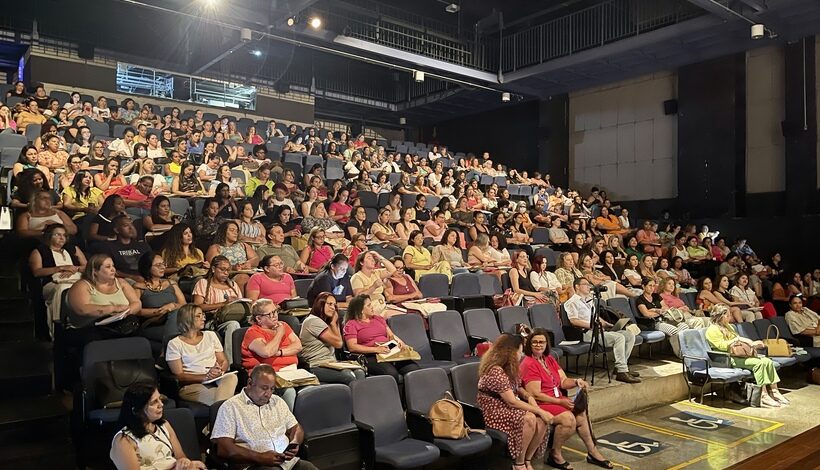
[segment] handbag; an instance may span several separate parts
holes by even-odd
[[[250,315],[250,307],[248,303],[240,300],[234,301],[222,307],[214,314],[213,321],[214,325],[219,325],[231,321],[236,321],[241,324],[245,324]]]
[[[11,230],[12,228],[11,212],[8,206],[2,206],[0,209],[0,230]]]
[[[743,358],[748,357],[755,357],[756,355],[755,349],[749,344],[742,341],[736,341],[730,345],[729,350],[730,355],[734,357],[739,357]]]
[[[148,357],[143,359],[128,359],[97,362],[93,366],[94,375],[97,379],[93,381],[96,401],[100,408],[116,408],[121,406],[125,391],[132,385],[145,382],[152,383],[156,381],[154,369],[154,361]]]
[[[511,288],[507,288],[503,294],[497,294],[493,295],[493,301],[494,305],[497,309],[503,307],[516,306],[520,305],[523,299],[523,295],[515,293]]]
[[[580,389],[577,393],[574,400],[573,414],[576,416],[585,412],[588,410],[588,393],[585,389]]]
[[[791,357],[793,354],[791,347],[785,340],[780,338],[779,328],[771,323],[767,329],[766,339],[762,341],[768,347],[768,357]],[[773,327],[776,333],[774,338],[772,340],[770,332]]]
[[[745,397],[751,407],[761,407],[762,390],[762,386],[756,384],[751,382],[747,382],[744,384],[745,388]]]
[[[676,326],[681,323],[685,322],[685,317],[684,312],[677,308],[668,308],[662,312],[661,316],[664,321],[671,324]]]

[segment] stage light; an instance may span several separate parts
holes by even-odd
[[[252,49],[251,54],[257,57],[261,57],[262,55],[262,51],[260,50],[253,50]]]
[[[509,102],[511,98],[511,94],[508,92],[503,92],[502,95],[502,102]]]
[[[202,1],[205,5],[206,6],[210,8],[214,8],[217,6],[218,2],[218,0],[202,0]]]
[[[287,26],[292,27],[296,24],[296,17],[289,17],[286,22],[287,24]]]
[[[311,27],[315,29],[319,29],[320,28],[322,24],[322,20],[318,17],[314,17],[310,19],[309,23]]]
[[[416,83],[417,82],[424,82],[425,78],[425,73],[422,71],[413,71],[413,77]]]

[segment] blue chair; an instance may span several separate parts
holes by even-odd
[[[637,323],[636,318],[636,314],[632,308],[632,302],[620,297],[618,297],[607,300],[607,306],[612,309],[618,311]],[[663,342],[666,338],[665,334],[659,331],[653,330],[646,330],[642,327],[639,335],[642,339],[642,343],[647,345],[649,352],[649,358],[652,358],[652,344]],[[638,343],[636,340],[636,346]]]
[[[712,383],[723,385],[725,397],[725,384],[744,381],[752,377],[751,371],[732,367],[729,354],[712,350],[705,339],[705,329],[690,329],[679,332],[681,357],[683,370],[687,383],[690,400],[692,396],[693,387],[700,390],[700,400],[702,404],[704,392],[707,388],[711,389]]]

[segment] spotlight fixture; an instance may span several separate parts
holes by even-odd
[[[399,120],[399,124],[402,125],[406,125],[406,118],[404,117],[400,117]]]
[[[460,6],[458,4],[454,3],[450,3],[445,7],[445,11],[449,13],[456,13],[460,10]]]
[[[416,83],[417,82],[424,82],[425,78],[425,73],[422,71],[413,71],[413,77]]]
[[[292,27],[296,24],[296,17],[292,16],[292,17],[287,18],[286,22],[287,26]]]
[[[501,98],[503,103],[504,102],[509,102],[511,99],[511,94],[508,92],[503,92]]]
[[[206,4],[204,5],[211,8],[215,8],[218,2],[218,0],[202,0],[202,3]]]
[[[763,39],[765,36],[765,25],[761,24],[753,24],[751,27],[751,38],[755,40]]]
[[[252,50],[250,53],[256,57],[260,57],[263,55],[261,50],[255,49],[256,50]]]
[[[317,17],[314,17],[309,20],[309,22],[310,26],[314,29],[318,29],[322,26],[322,22],[321,18]]]

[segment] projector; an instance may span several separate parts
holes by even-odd
[[[449,13],[457,13],[460,9],[459,5],[454,3],[450,3],[445,7],[445,11]]]

